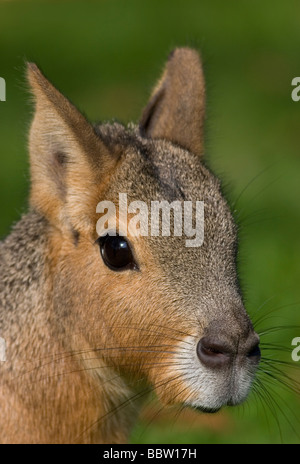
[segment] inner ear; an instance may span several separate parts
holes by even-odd
[[[140,131],[141,135],[146,136],[151,136],[154,128],[152,127],[155,123],[158,114],[160,109],[160,105],[162,104],[165,92],[164,86],[162,87],[152,96],[146,107],[143,112],[140,122]]]
[[[205,87],[202,66],[199,55],[196,51],[188,48],[180,48],[175,50],[171,53],[162,76],[159,82],[153,92],[149,102],[143,112],[140,122],[140,131],[142,135],[148,137],[165,139],[177,144],[188,150],[202,156],[203,152],[205,107]]]
[[[118,162],[118,154],[109,149],[99,134],[95,132],[94,128],[70,101],[65,97],[51,84],[34,64],[28,64],[28,75],[35,100],[35,114],[31,127],[29,139],[31,182],[31,194],[30,198],[31,206],[40,212],[58,227],[68,223],[76,228],[78,224],[88,223],[89,210],[94,201],[93,197],[96,187],[100,186],[103,179],[112,172]]]
[[[67,155],[63,151],[57,150],[54,154],[54,159],[58,167],[59,166],[61,168],[65,167],[67,163]]]
[[[65,200],[67,191],[66,184],[67,157],[67,154],[60,150],[55,150],[54,153],[50,157],[50,163],[52,163],[52,174],[57,186],[58,191],[60,195],[61,199]]]

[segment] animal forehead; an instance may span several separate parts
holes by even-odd
[[[170,203],[174,201],[190,201],[194,209],[196,201],[204,202],[206,236],[214,240],[216,246],[218,241],[227,242],[235,238],[235,228],[231,213],[225,198],[222,194],[219,181],[204,165],[198,156],[168,141],[142,137],[137,127],[132,125],[129,129],[117,123],[110,125],[99,126],[98,130],[112,150],[118,150],[121,154],[120,160],[111,180],[106,199],[113,199],[118,203],[118,194],[125,192],[128,196],[128,202],[135,200],[145,202],[149,206],[152,201],[166,201]]]
[[[166,140],[158,140],[142,137],[137,126],[131,125],[128,129],[118,123],[100,125],[95,129],[113,152],[117,150],[121,154],[119,165],[111,181],[115,180],[116,186],[120,191],[137,196],[139,200],[163,199],[173,201],[177,199],[182,200],[200,200],[206,195],[208,202],[214,198],[219,201],[222,196],[220,190],[219,182],[202,163],[199,157]]]
[[[140,200],[147,202],[153,200],[166,200],[170,202],[178,200],[183,201],[206,201],[208,205],[212,203],[220,204],[224,202],[221,192],[219,182],[201,163],[199,159],[194,155],[169,144],[163,143],[159,145],[150,141],[149,144],[144,146],[142,150],[136,151],[130,147],[127,148],[123,157],[115,173],[115,186],[120,192],[129,194],[133,199]]]

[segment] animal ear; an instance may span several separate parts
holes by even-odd
[[[203,151],[203,131],[205,111],[205,86],[203,72],[199,54],[194,50],[187,48],[178,48],[172,52],[167,63],[163,74],[152,94],[151,98],[142,115],[140,125],[141,133],[149,137],[165,139],[177,143],[181,146],[196,154],[202,155]]]
[[[30,132],[29,142],[31,177],[31,205],[56,224],[69,222],[72,228],[78,230],[83,226],[88,224],[93,193],[95,189],[95,176],[97,176],[98,183],[116,163],[116,157],[110,152],[92,126],[78,110],[48,81],[35,64],[28,63],[28,77],[35,101],[35,113]]]

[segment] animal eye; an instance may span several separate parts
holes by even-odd
[[[120,271],[130,269],[135,270],[139,269],[134,259],[132,251],[130,245],[124,236],[122,237],[118,235],[114,236],[106,235],[99,238],[98,241],[99,242],[101,255],[104,262],[107,267],[114,271]]]

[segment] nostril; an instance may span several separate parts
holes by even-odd
[[[257,344],[248,352],[247,357],[250,358],[257,360],[260,360],[261,356],[261,351],[259,345],[260,344]]]
[[[207,337],[203,337],[198,343],[197,348],[197,353],[198,357],[202,364],[208,367],[214,368],[221,367],[229,363],[231,359],[230,352],[227,345],[223,344],[219,341],[213,340]]]

